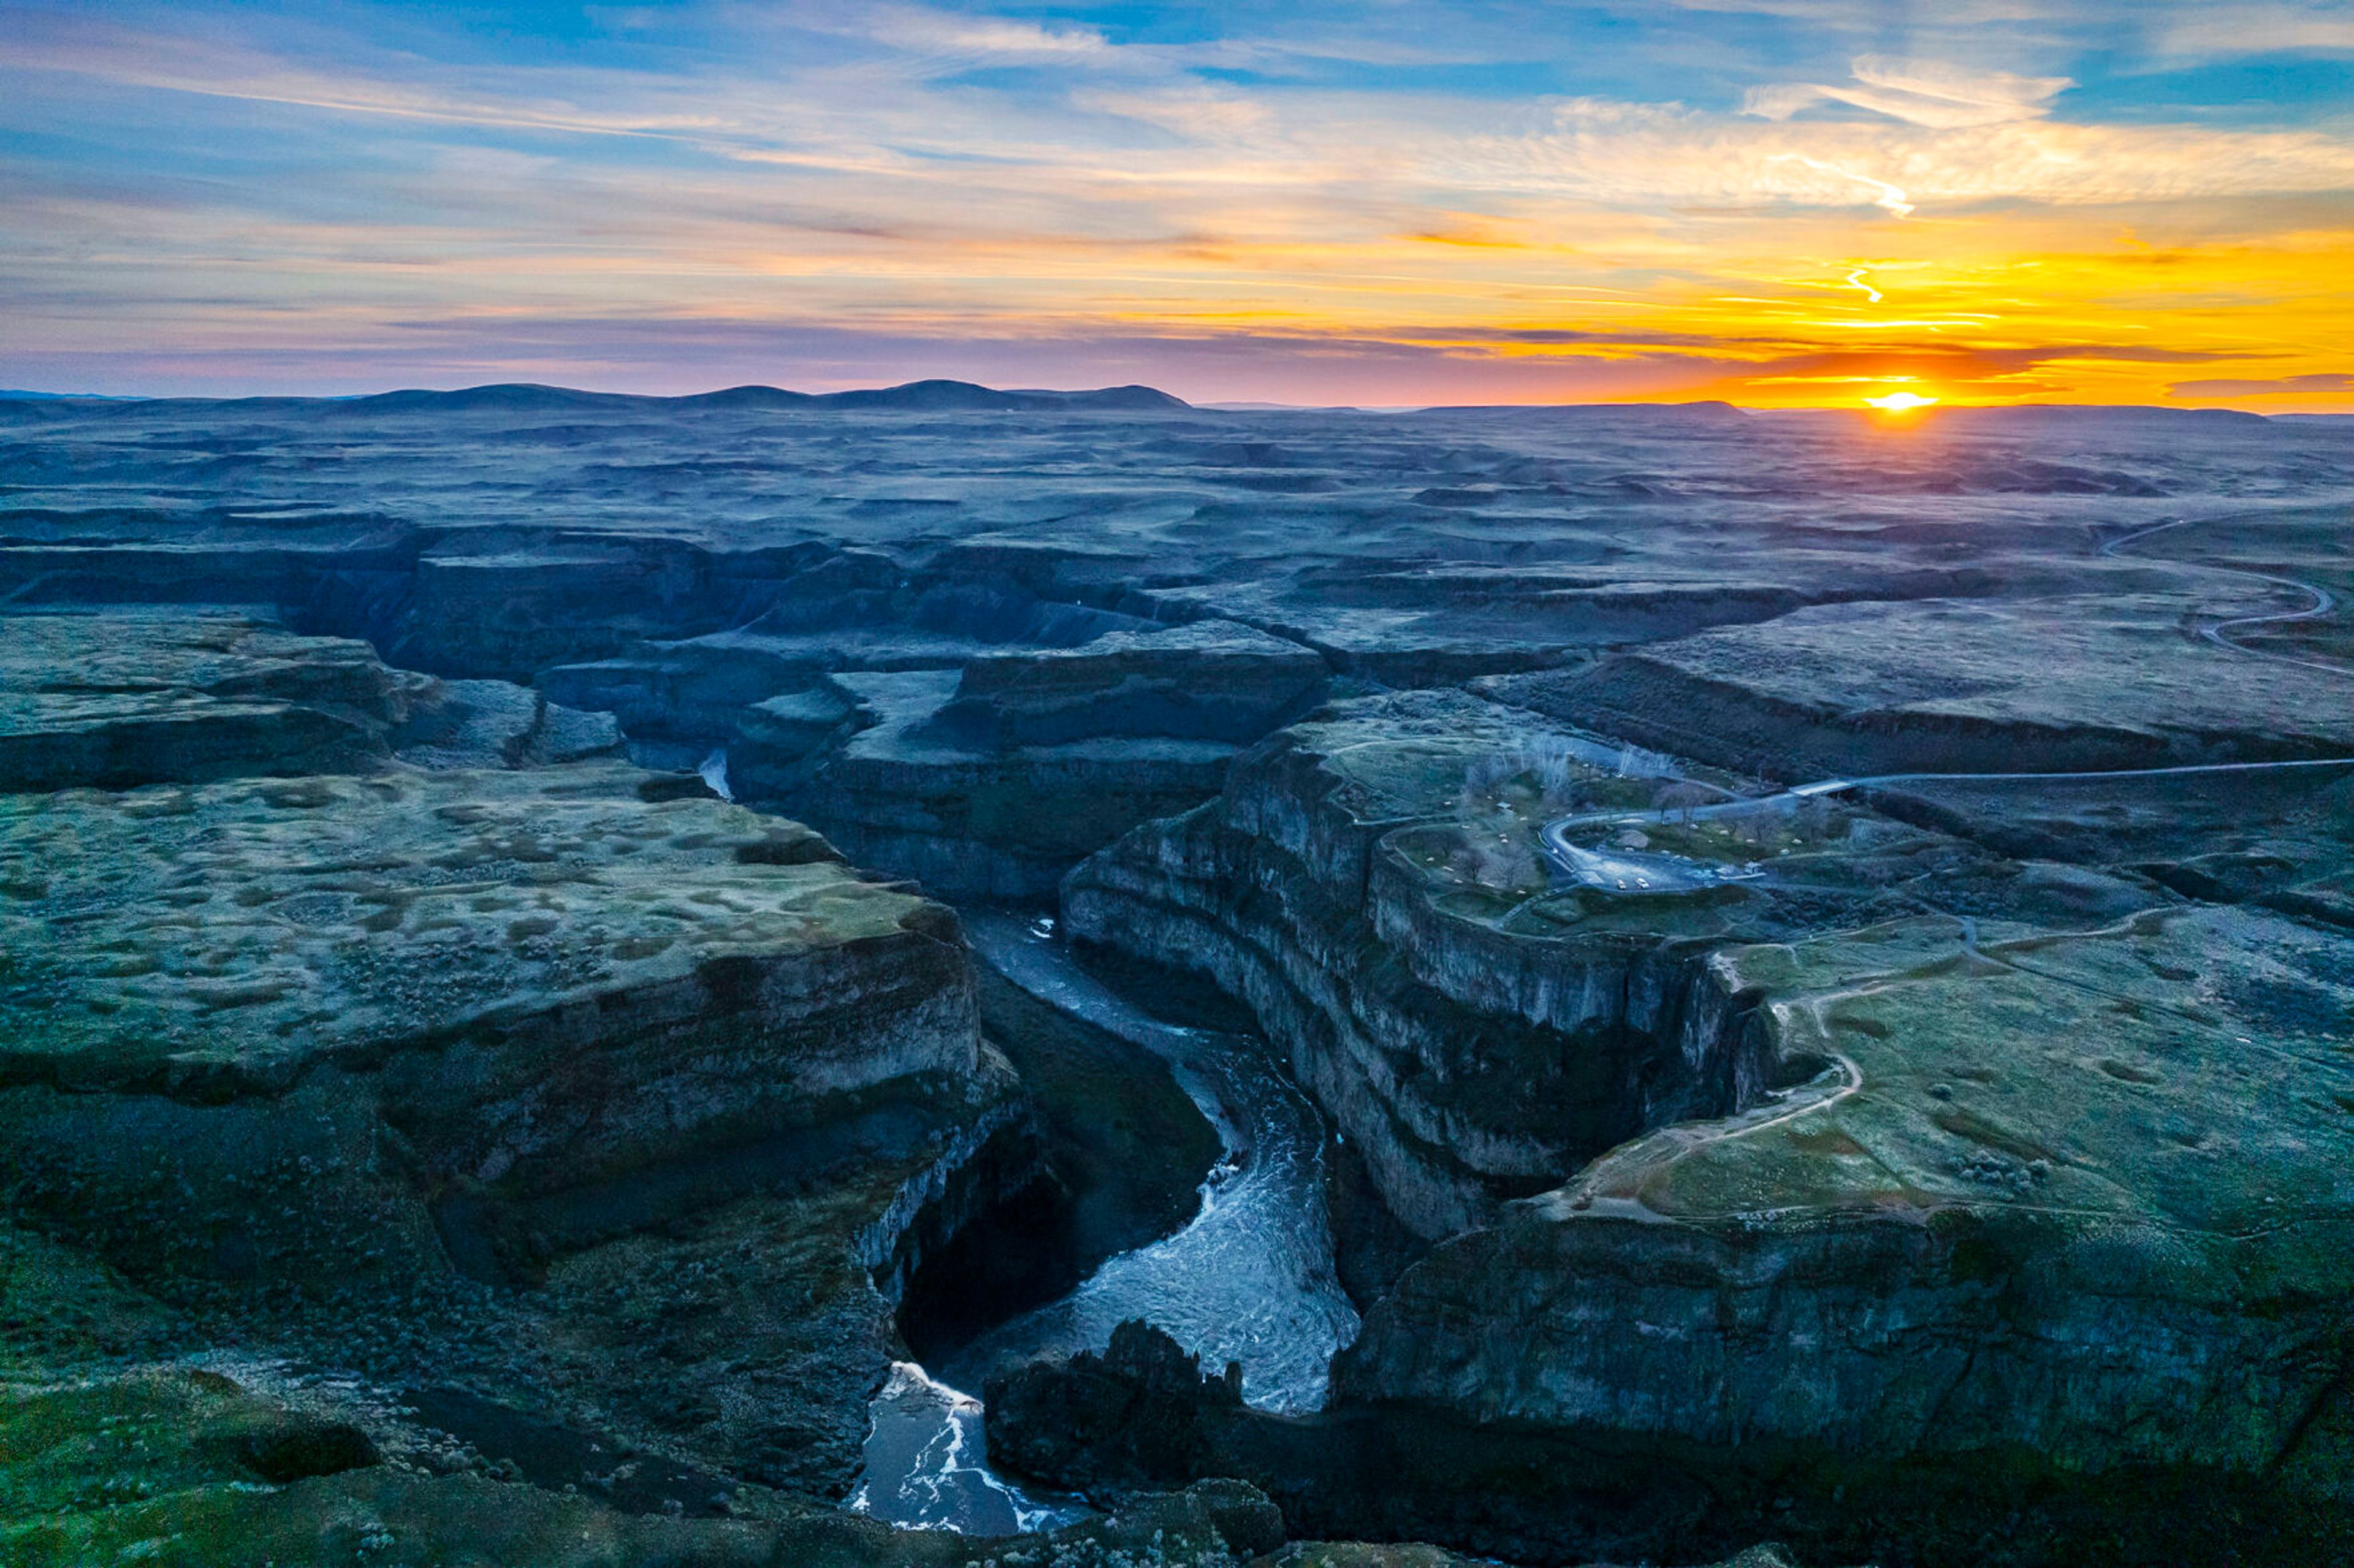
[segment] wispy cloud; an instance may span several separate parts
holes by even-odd
[[[907,6],[859,7],[860,29],[877,41],[924,55],[948,58],[966,62],[1016,60],[1080,61],[1107,57],[1112,49],[1099,30],[1076,26],[1050,27],[1027,20],[972,16]]]
[[[2270,379],[2239,378],[2215,378],[2177,382],[2166,388],[2168,397],[2193,399],[2275,398],[2354,392],[2354,373],[2312,373]]]
[[[2338,0],[2324,0],[2313,5],[2262,4],[2194,7],[2169,13],[2154,27],[2154,52],[2161,57],[2216,59],[2258,55],[2305,53],[2331,55],[2354,54],[2354,18]]]
[[[1751,89],[1744,101],[1744,112],[1781,121],[1819,103],[1838,102],[1934,130],[1955,130],[2037,119],[2046,114],[2052,100],[2075,83],[2067,77],[2028,77],[2002,71],[1980,71],[1942,62],[1864,56],[1852,61],[1851,79],[1844,84],[1777,84]]]
[[[1683,108],[1577,101],[1555,108],[1553,127],[1511,141],[1486,137],[1453,150],[1446,167],[1450,175],[1624,204],[1673,205],[1780,202],[1821,207],[1876,207],[1899,216],[1923,207],[2006,201],[2066,205],[2104,205],[2298,191],[2332,192],[2354,189],[2354,139],[2316,130],[2243,130],[2183,125],[2084,125],[2030,119],[1955,127],[1791,122],[1757,126]]]

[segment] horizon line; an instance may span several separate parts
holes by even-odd
[[[2041,399],[2019,402],[1937,400],[1932,405],[1893,416],[1871,408],[1861,398],[1852,403],[1745,403],[1725,397],[1501,401],[1454,403],[1357,404],[1288,403],[1262,399],[1214,399],[1195,403],[1143,382],[1089,388],[1000,387],[949,377],[926,377],[886,385],[805,392],[764,382],[747,382],[687,393],[649,393],[527,381],[492,381],[449,387],[404,386],[346,393],[130,393],[0,388],[0,403],[349,403],[404,396],[451,397],[508,390],[652,402],[698,401],[735,394],[766,393],[819,402],[843,397],[933,388],[970,390],[1007,397],[1087,397],[1108,394],[1151,392],[1182,410],[1215,412],[1350,412],[1389,414],[1515,409],[1719,408],[1739,413],[1840,413],[1916,422],[1948,412],[1996,409],[2058,409],[2243,415],[2259,418],[2347,419],[2354,413],[2290,409],[2267,412],[2232,403],[2172,404]]]

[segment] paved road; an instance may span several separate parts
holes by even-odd
[[[1605,880],[1596,880],[1589,870],[1602,862],[1647,862],[1646,874],[1660,877],[1648,863],[1689,868],[1696,864],[1678,857],[1611,854],[1579,848],[1566,841],[1566,832],[1581,827],[1636,825],[1680,821],[1708,821],[1763,811],[1791,810],[1807,800],[1859,789],[1910,782],[2054,782],[2354,768],[2354,757],[2331,758],[2172,766],[2140,769],[1978,773],[1908,772],[1819,780],[1770,795],[1741,798],[1703,806],[1598,812],[1565,816],[1545,823],[1540,834],[1544,852],[1553,862],[1583,885],[1615,889],[1625,887],[1615,863]],[[1748,873],[1720,874],[1705,878],[1693,878],[1685,888],[1662,885],[1644,890],[1662,892],[1683,891],[1744,877]]]
[[[1753,870],[1721,868],[1681,857],[1614,849],[1583,849],[1553,835],[1554,823],[1543,830],[1546,854],[1585,885],[1633,894],[1686,894],[1762,874]]]
[[[2202,628],[2202,636],[2218,646],[2248,656],[2269,659],[2329,673],[2354,677],[2354,671],[2340,665],[2246,646],[2228,635],[2232,629],[2290,623],[2320,619],[2330,615],[2335,608],[2335,597],[2320,587],[2292,578],[2202,561],[2169,561],[2166,564],[2191,566],[2308,594],[2314,601],[2306,609],[2228,619]],[[2173,519],[2131,532],[2102,546],[2098,554],[2114,558],[2164,559],[2159,557],[2119,556],[2125,546],[2158,534],[2214,519]]]

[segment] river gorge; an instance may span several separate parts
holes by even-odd
[[[1263,1040],[1169,1023],[1148,1013],[1075,962],[1050,917],[1028,922],[1001,912],[968,913],[965,926],[978,961],[1070,1016],[1137,1044],[1159,1057],[1218,1132],[1222,1154],[1201,1188],[1197,1213],[1177,1233],[1107,1260],[1069,1294],[987,1330],[934,1369],[903,1366],[875,1402],[875,1430],[852,1507],[898,1524],[999,1533],[1066,1517],[1069,1500],[1027,1499],[1015,1484],[982,1467],[978,1402],[963,1392],[1024,1362],[1104,1350],[1119,1322],[1148,1319],[1213,1366],[1238,1366],[1243,1398],[1254,1407],[1279,1413],[1313,1412],[1324,1404],[1332,1357],[1356,1336],[1359,1318],[1336,1277],[1326,1203],[1325,1126],[1312,1105],[1285,1076]]]

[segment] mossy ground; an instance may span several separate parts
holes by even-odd
[[[2052,935],[2015,924],[1925,917],[1728,955],[1744,980],[1762,989],[1791,1047],[1845,1061],[1851,1078],[1711,1138],[1678,1131],[1617,1152],[1582,1177],[1575,1192],[1635,1194],[1656,1212],[1696,1218],[1814,1208],[1963,1205],[2118,1218],[2206,1235],[2288,1238],[2308,1225],[2341,1226],[2354,1204],[2353,1064],[2346,1056],[2354,995],[2331,943],[2296,923],[2255,911],[2159,909],[2085,932]]]

